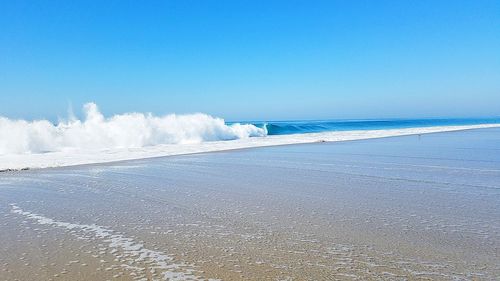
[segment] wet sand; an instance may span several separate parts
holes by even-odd
[[[0,280],[200,280],[205,279],[242,280],[500,280],[500,129],[476,130],[347,142],[295,145],[128,161],[118,163],[0,173]]]

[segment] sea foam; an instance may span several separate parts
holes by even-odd
[[[115,261],[122,263],[122,267],[133,273],[132,280],[143,281],[150,280],[145,272],[146,268],[160,272],[162,277],[161,280],[183,281],[184,280],[196,280],[221,281],[218,279],[206,279],[196,275],[197,271],[193,265],[175,261],[172,257],[162,252],[145,248],[143,244],[135,241],[134,239],[107,228],[93,224],[82,224],[60,221],[37,214],[26,211],[14,204],[10,204],[12,213],[20,215],[38,224],[50,226],[67,230],[82,240],[94,240],[106,244],[109,254],[115,255]],[[147,263],[147,266],[142,265]]]
[[[0,155],[13,154],[27,154],[74,150],[102,150],[122,148],[139,148],[163,144],[195,144],[210,141],[233,140],[266,135],[266,130],[250,124],[238,124],[227,125],[223,119],[200,113],[184,115],[178,115],[172,114],[158,117],[151,114],[135,113],[130,113],[115,115],[109,118],[105,118],[95,103],[84,104],[85,119],[81,120],[74,118],[64,122],[60,122],[56,125],[46,120],[31,121],[10,119],[0,116]]]

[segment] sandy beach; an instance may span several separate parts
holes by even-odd
[[[324,280],[500,280],[500,128],[490,128],[464,131],[329,143],[304,144],[257,148],[88,165],[0,173],[0,280]]]

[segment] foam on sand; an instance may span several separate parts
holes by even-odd
[[[154,116],[150,114],[128,113],[105,118],[94,103],[85,104],[85,120],[72,119],[55,125],[46,120],[32,121],[16,120],[0,117],[0,170],[13,169],[54,167],[137,159],[164,156],[278,145],[306,143],[326,141],[331,142],[441,132],[481,128],[500,127],[500,124],[492,124],[424,127],[397,129],[345,131],[281,135],[267,135],[266,129],[250,124],[226,124],[223,119],[201,114]]]
[[[149,268],[156,270],[162,273],[162,280],[206,280],[195,275],[196,271],[192,265],[188,265],[184,263],[178,263],[174,262],[173,258],[162,252],[145,248],[143,244],[136,242],[131,238],[127,237],[112,230],[93,224],[93,225],[72,223],[55,220],[41,215],[25,211],[15,204],[11,204],[11,212],[22,216],[33,221],[38,224],[51,226],[67,230],[78,236],[79,239],[93,239],[102,241],[107,243],[111,252],[120,251],[122,255],[119,255],[123,267],[129,271],[134,273],[134,280],[149,280],[144,274],[144,267],[140,267],[140,264],[145,262],[149,264]],[[214,281],[217,279],[207,279],[210,281]]]

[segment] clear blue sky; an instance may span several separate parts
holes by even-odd
[[[77,113],[86,101],[95,101],[106,115],[129,111],[152,112],[156,114],[204,112],[232,120],[347,118],[500,116],[500,1],[475,0],[465,1],[332,1],[215,0],[143,1],[44,1],[0,0],[0,115],[16,118],[50,118],[65,117],[70,102]]]

